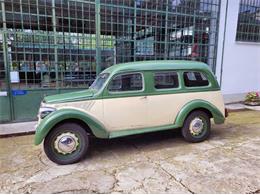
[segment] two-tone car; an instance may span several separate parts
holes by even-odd
[[[36,145],[44,142],[44,150],[49,159],[58,164],[69,164],[77,162],[87,155],[89,144],[89,137],[92,136],[104,139],[108,139],[132,135],[165,130],[180,129],[185,140],[189,142],[200,142],[208,138],[210,134],[211,124],[211,118],[217,124],[224,123],[226,114],[223,99],[219,85],[208,65],[201,62],[189,61],[162,60],[160,61],[140,61],[114,65],[106,69],[98,75],[96,79],[88,89],[81,91],[49,96],[45,97],[41,105],[38,116],[39,120],[36,131],[35,140]]]

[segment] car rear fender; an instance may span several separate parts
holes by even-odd
[[[207,101],[203,100],[193,100],[183,106],[181,110],[179,112],[175,120],[174,124],[181,127],[183,126],[185,120],[190,113],[195,110],[200,110],[200,109],[204,110],[205,109],[209,112],[210,112],[216,124],[220,124],[224,123],[225,119],[225,117],[219,109],[211,103]]]

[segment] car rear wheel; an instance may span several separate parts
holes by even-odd
[[[185,140],[189,142],[194,142],[192,143],[200,142],[205,140],[209,137],[210,133],[211,126],[210,119],[207,113],[206,113],[202,111],[194,111],[187,117],[182,128],[182,134]]]
[[[79,125],[75,123],[65,123],[63,124],[58,126],[51,130],[45,138],[44,143],[44,150],[48,158],[55,163],[63,165],[75,163],[79,161],[83,158],[84,158],[88,150],[89,144],[89,138],[87,133],[86,130]]]

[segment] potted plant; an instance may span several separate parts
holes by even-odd
[[[257,92],[250,92],[246,95],[244,103],[247,105],[254,106],[260,106],[260,100],[259,93]]]

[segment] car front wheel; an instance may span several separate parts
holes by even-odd
[[[51,130],[45,138],[44,143],[44,150],[48,158],[55,163],[63,165],[75,163],[79,161],[83,158],[84,158],[88,150],[89,142],[88,134],[87,134],[86,130],[79,125],[75,123],[65,123],[63,124],[58,126]]]
[[[209,137],[210,133],[211,126],[210,119],[207,113],[206,113],[202,111],[194,111],[187,117],[182,128],[182,134],[185,140],[189,142],[194,142],[192,143],[200,142],[205,140]]]

